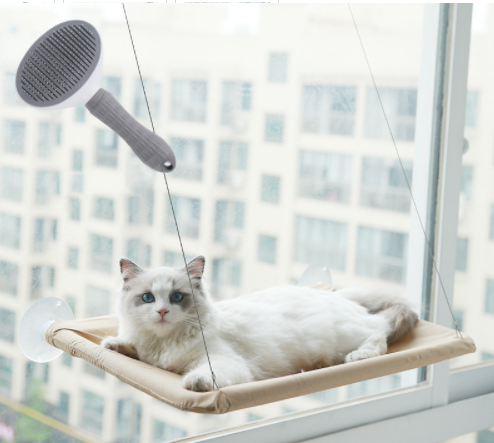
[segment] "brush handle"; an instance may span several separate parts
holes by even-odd
[[[160,137],[147,129],[133,118],[109,92],[101,88],[96,93],[89,101],[86,106],[89,112],[118,134],[128,144],[143,163],[155,170],[161,172],[170,172],[175,168],[176,160],[173,152],[169,145]]]

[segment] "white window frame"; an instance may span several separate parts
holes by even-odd
[[[410,442],[432,443],[494,426],[494,363],[486,363],[450,372],[448,361],[429,366],[426,381],[412,387],[354,401],[296,413],[209,434],[183,439],[182,442],[251,443],[275,442],[279,443],[304,442],[310,443],[361,442],[370,438],[381,443]],[[459,195],[460,191],[472,8],[472,4],[426,4],[425,9],[421,67],[418,93],[413,190],[416,204],[432,247],[436,250],[436,263],[451,304],[453,303]],[[451,315],[429,256],[428,247],[412,203],[410,236],[416,240],[409,242],[407,280],[407,288],[417,305],[422,306],[423,294],[431,293],[431,321],[444,326],[451,326]]]

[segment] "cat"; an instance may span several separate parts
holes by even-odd
[[[347,362],[352,362],[385,354],[388,345],[396,342],[412,329],[419,318],[405,299],[386,292],[361,288],[347,288],[332,292],[307,287],[287,286],[275,287],[219,302],[213,301],[203,277],[205,258],[201,256],[192,259],[183,269],[164,267],[145,270],[127,259],[119,260],[123,281],[117,303],[119,326],[117,337],[104,337],[102,346],[183,376],[183,388],[195,391],[211,391],[214,387],[197,315],[198,310],[217,386],[220,388],[236,384],[282,376]],[[192,283],[195,302],[191,290]]]

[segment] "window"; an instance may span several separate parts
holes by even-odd
[[[220,286],[233,287],[240,287],[241,283],[241,264],[240,260],[235,259],[223,258],[213,259],[212,281],[214,285]]]
[[[93,234],[91,237],[91,250],[90,267],[91,269],[103,272],[110,274],[112,270],[113,260],[113,239],[111,238],[99,235]]]
[[[489,236],[490,240],[494,240],[494,205],[491,205],[490,217],[490,221]]]
[[[406,276],[407,235],[402,233],[367,227],[358,227],[357,251],[356,274],[376,279],[386,280],[398,283],[404,283]]]
[[[284,118],[282,115],[278,115],[268,114],[265,121],[265,141],[269,142],[278,143],[283,143],[284,122]]]
[[[75,121],[79,123],[83,123],[85,122],[86,110],[84,106],[82,105],[78,105],[80,106],[76,106],[75,111]]]
[[[101,87],[110,92],[119,102],[121,98],[121,95],[122,81],[120,77],[114,76],[104,76],[102,79],[101,83]]]
[[[343,154],[301,150],[300,154],[299,183],[299,196],[349,204],[352,178],[352,156]]]
[[[277,241],[276,237],[269,236],[263,235],[259,235],[258,242],[258,260],[265,263],[274,264],[276,263],[276,259]]]
[[[468,238],[457,238],[457,249],[456,266],[456,270],[466,272],[467,270],[468,252],[469,242]]]
[[[24,154],[25,146],[25,123],[21,121],[6,120],[4,123],[4,142],[3,144],[5,152],[17,154]]]
[[[151,266],[151,261],[152,249],[151,245],[145,244],[138,239],[131,239],[127,241],[127,257],[132,261],[143,266],[147,267]]]
[[[94,202],[94,217],[105,220],[110,220],[110,221],[114,219],[114,200],[110,198],[101,197],[97,197]]]
[[[180,268],[184,268],[184,261],[183,256],[181,252],[168,251],[164,251],[163,256],[163,265],[169,267]],[[186,255],[186,261],[188,262],[195,257],[192,255]]]
[[[10,248],[19,249],[20,245],[21,218],[10,214],[0,213],[0,245],[5,246]]]
[[[18,93],[16,89],[16,74],[12,72],[6,72],[4,79],[4,104],[12,106],[24,106],[25,102],[20,98]]]
[[[37,156],[41,158],[46,158],[50,157],[51,151],[52,146],[61,144],[61,125],[45,122],[39,123]]]
[[[127,220],[129,224],[142,224],[153,225],[154,209],[154,190],[148,190],[142,192],[138,195],[129,196],[127,202],[127,211],[128,213]]]
[[[269,53],[268,82],[281,83],[285,83],[287,80],[287,74],[288,54],[284,53]]]
[[[0,355],[0,393],[1,393],[10,397],[12,384],[13,366],[13,360],[4,356]]]
[[[73,269],[77,269],[78,268],[78,264],[79,252],[78,248],[73,247],[69,247],[68,249],[67,264],[68,267]]]
[[[105,379],[105,375],[106,373],[105,371],[90,363],[86,361],[83,361],[83,368],[85,373],[100,379]]]
[[[177,427],[159,420],[154,419],[154,430],[153,443],[161,443],[179,439],[187,436],[186,431]]]
[[[44,252],[50,242],[56,240],[57,234],[57,227],[58,225],[57,220],[43,219],[34,219],[34,233],[33,252]]]
[[[252,94],[252,83],[227,81],[222,83],[221,124],[229,126],[239,131],[247,130],[247,121],[242,112],[251,110]]]
[[[214,235],[215,241],[227,244],[233,247],[237,247],[240,240],[240,231],[244,226],[244,219],[245,209],[244,202],[221,200],[216,202],[215,223],[215,228]]]
[[[415,119],[417,100],[417,93],[416,89],[406,89],[388,88],[380,87],[379,90],[380,97],[388,119],[391,129],[396,140],[409,141],[413,141],[415,132]],[[387,139],[390,137],[388,128],[382,112],[381,106],[374,87],[367,88],[367,100],[365,114],[365,135],[370,138]]]
[[[266,175],[262,175],[261,192],[261,201],[269,203],[277,204],[279,203],[280,185],[280,177],[276,176]]]
[[[20,202],[22,201],[23,187],[23,170],[21,169],[3,166],[1,169],[1,196],[3,199]]]
[[[206,122],[207,83],[205,81],[186,79],[174,79],[172,82],[172,91],[171,118],[174,120],[180,120],[194,122]]]
[[[457,322],[458,327],[461,332],[463,329],[464,315],[464,311],[462,310],[457,309],[453,309],[453,314]],[[451,327],[451,328],[455,328],[455,324],[452,318]]]
[[[484,307],[485,313],[490,314],[494,314],[494,280],[490,279],[489,278],[486,282],[485,299],[485,305]]]
[[[16,296],[18,287],[18,278],[19,272],[18,265],[13,263],[1,260],[0,263],[0,292],[11,295]]]
[[[149,102],[150,110],[153,117],[159,117],[161,88],[160,84],[145,77],[143,80],[147,98]],[[139,118],[148,117],[148,111],[146,102],[140,78],[136,78],[135,83],[134,115]]]
[[[82,172],[83,170],[83,162],[84,152],[81,150],[73,150],[72,153],[72,169],[73,171]]]
[[[74,317],[76,314],[76,308],[77,302],[75,297],[71,296],[67,296],[66,295],[65,300],[71,309],[74,314]]]
[[[16,322],[16,316],[15,312],[8,310],[9,309],[0,308],[0,339],[10,342],[14,342]]]
[[[479,91],[468,91],[466,99],[465,122],[465,126],[470,128],[474,128],[477,126],[478,112]]]
[[[55,288],[55,278],[56,272],[54,267],[48,266],[33,266],[31,269],[31,299],[34,300],[42,297],[51,295],[51,292],[50,288]]]
[[[362,161],[362,178],[360,196],[360,204],[363,206],[399,212],[408,212],[410,209],[410,193],[399,161],[392,159],[364,157]],[[412,182],[412,163],[409,161],[403,161],[403,167],[407,176],[410,187]]]
[[[81,204],[80,199],[71,197],[69,200],[69,204],[70,218],[73,220],[79,221],[81,217]]]
[[[296,216],[294,252],[294,257],[297,262],[308,264],[318,264],[325,265],[337,270],[345,270],[346,264],[348,225],[344,223],[302,216]]]
[[[204,148],[204,143],[202,140],[178,138],[172,138],[171,142],[177,161],[177,167],[174,171],[174,176],[197,181],[202,180],[203,172]]]
[[[248,161],[248,144],[243,142],[221,141],[219,146],[218,179],[218,183],[228,184],[236,188],[241,187],[245,180]]]
[[[111,296],[110,292],[106,289],[101,288],[93,286],[88,286],[86,289],[86,297],[85,302],[86,306],[85,313],[85,317],[97,317],[109,314],[110,306],[110,300]]]
[[[118,138],[116,133],[111,130],[107,129],[97,129],[96,165],[102,166],[116,168],[118,159]]]
[[[63,365],[69,368],[72,367],[73,359],[73,358],[70,354],[64,353],[62,355],[62,360],[61,360]]]
[[[199,237],[200,216],[201,210],[201,201],[198,199],[179,196],[172,196],[172,200],[175,211],[175,215],[179,226],[181,235],[185,237],[195,238]],[[166,223],[166,232],[176,235],[176,229],[172,211],[169,202],[166,201],[167,208]]]
[[[59,171],[38,170],[36,173],[36,184],[35,192],[36,190],[35,200],[36,204],[41,205],[45,205],[49,203],[52,197],[60,194],[60,175]]]
[[[103,429],[104,407],[104,398],[83,389],[82,396],[82,403],[81,426],[82,428],[91,432],[97,435],[101,435]]]
[[[467,201],[471,201],[473,192],[473,165],[463,165],[462,167],[461,188],[461,192],[465,197]]]
[[[303,93],[302,131],[307,132],[349,136],[354,134],[357,88],[348,86],[324,85],[305,85]]]
[[[118,441],[133,442],[139,442],[141,433],[142,407],[140,404],[136,403],[129,398],[118,400],[117,407],[117,415],[116,419],[117,423],[116,428],[116,436]]]
[[[68,422],[70,407],[70,396],[68,393],[64,392],[60,392],[59,396],[59,400],[57,410],[57,414],[60,419],[64,422],[66,423]]]

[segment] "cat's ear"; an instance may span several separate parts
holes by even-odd
[[[204,271],[205,263],[205,258],[202,256],[198,256],[190,261],[187,265],[187,269],[191,279],[201,279]]]
[[[142,273],[142,269],[140,268],[130,260],[126,258],[122,258],[120,261],[120,268],[123,280],[126,282],[131,279],[135,278],[137,276]]]

